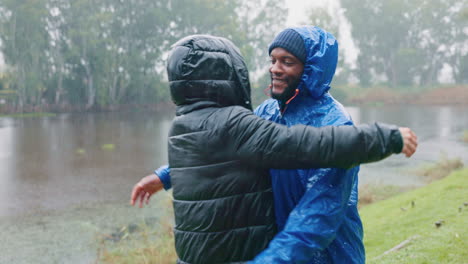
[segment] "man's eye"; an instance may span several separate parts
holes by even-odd
[[[288,61],[284,61],[284,65],[285,64],[289,66],[291,66],[295,63],[294,62]]]

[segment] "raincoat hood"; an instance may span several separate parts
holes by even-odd
[[[301,81],[297,88],[299,91],[299,96],[303,96],[305,94],[312,96],[314,98],[319,98],[329,91],[332,80],[337,66],[338,56],[338,43],[333,35],[320,28],[313,26],[304,26],[292,28],[294,30],[303,38],[306,51],[306,60],[304,64],[304,70],[301,77]]]
[[[184,38],[175,43],[168,58],[167,66],[167,70],[170,87],[171,96],[174,103],[179,106],[178,113],[183,112],[188,112],[208,105],[222,107],[236,105],[242,106],[248,109],[252,110],[250,95],[250,85],[247,68],[243,58],[238,49],[232,42],[224,38],[206,35],[193,35]]]

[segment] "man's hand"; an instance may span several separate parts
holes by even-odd
[[[151,196],[155,193],[163,189],[163,184],[159,178],[156,174],[152,174],[142,178],[134,187],[132,191],[130,204],[133,206],[139,199],[139,207],[142,208],[144,203],[148,204]]]
[[[410,157],[413,155],[417,148],[418,142],[416,134],[409,128],[405,127],[400,127],[399,130],[401,134],[403,141],[403,148],[401,153],[405,153],[406,157]]]

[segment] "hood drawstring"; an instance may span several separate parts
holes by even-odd
[[[289,100],[285,102],[285,106],[281,112],[283,114],[286,110],[288,106],[288,105],[299,93],[299,89],[295,89],[295,93]]]
[[[271,96],[271,85],[267,86],[263,91],[263,93],[267,96]]]
[[[285,104],[288,105],[299,93],[299,89],[295,89],[295,93],[288,101],[287,100]]]

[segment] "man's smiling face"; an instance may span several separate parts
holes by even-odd
[[[294,91],[300,82],[304,67],[303,63],[296,57],[283,48],[277,47],[272,50],[270,54],[271,62],[270,69],[269,69],[271,76],[271,83],[272,87],[271,89],[273,98],[281,98],[287,95],[291,94],[292,95],[291,91]],[[287,97],[282,99],[288,99]]]

